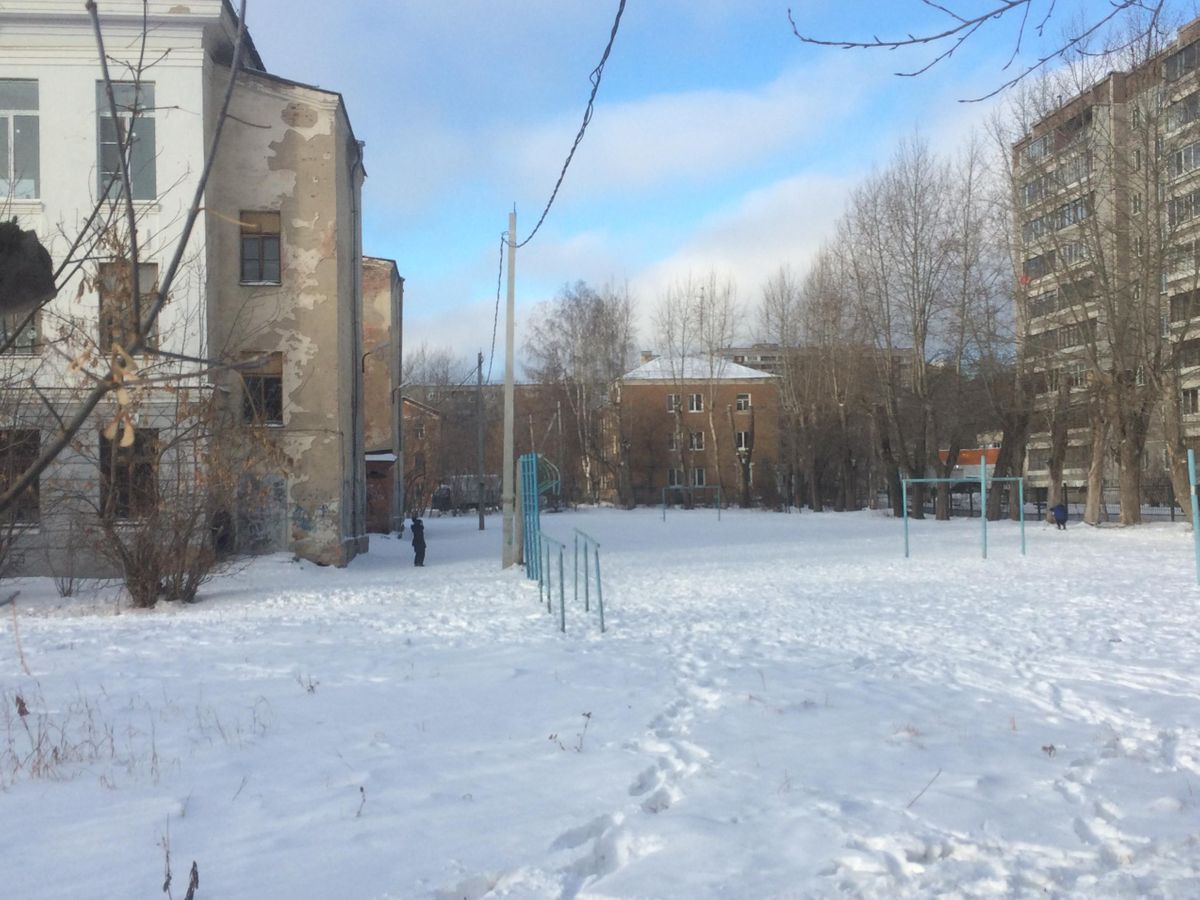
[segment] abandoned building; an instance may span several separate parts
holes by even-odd
[[[361,241],[363,153],[340,94],[269,74],[248,35],[212,172],[176,277],[143,354],[132,361],[130,388],[102,402],[77,439],[43,474],[16,509],[18,570],[35,573],[71,567],[81,574],[100,574],[106,565],[81,542],[103,506],[135,522],[159,475],[151,448],[180,432],[179,422],[203,403],[221,412],[217,436],[230,428],[274,451],[271,461],[239,474],[236,495],[221,511],[221,540],[246,552],[288,551],[322,564],[344,565],[367,548],[368,452],[392,454],[391,468],[402,458],[399,398],[401,280],[390,260],[363,261]],[[123,193],[116,179],[120,135],[129,136],[129,186],[138,223],[138,289],[152,297],[176,252],[229,82],[238,24],[229,0],[192,0],[187,4],[108,0],[100,17],[113,73],[116,116],[106,94],[92,27],[83,3],[66,0],[29,0],[0,5],[0,217],[39,234],[57,265],[66,256],[76,233],[87,233],[101,262],[81,265],[0,358],[7,420],[0,438],[0,477],[22,471],[54,425],[45,405],[67,416],[130,325],[114,284],[129,280]],[[395,478],[386,498],[389,525],[403,512],[402,478]],[[381,416],[365,416],[365,373],[376,379]],[[363,421],[373,419],[373,429],[368,443]]]

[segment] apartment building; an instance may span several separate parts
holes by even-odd
[[[1025,353],[1036,371],[1037,411],[1027,457],[1028,483],[1037,488],[1085,488],[1095,452],[1101,452],[1106,496],[1117,482],[1116,467],[1139,455],[1145,500],[1165,502],[1168,462],[1164,440],[1175,427],[1191,443],[1200,435],[1200,270],[1197,241],[1200,211],[1200,19],[1182,28],[1175,41],[1147,62],[1125,71],[1111,71],[1087,90],[1054,105],[1011,150],[1015,176],[1014,235],[1019,254],[1019,313]]]
[[[103,567],[74,536],[88,532],[97,508],[116,495],[118,512],[136,523],[139,503],[159,477],[151,449],[181,427],[181,396],[215,398],[231,424],[277,449],[281,464],[248,475],[233,508],[220,510],[225,538],[249,551],[287,550],[323,564],[342,565],[367,548],[363,384],[361,197],[363,154],[340,94],[270,74],[249,37],[202,207],[146,355],[130,361],[134,370],[168,377],[130,382],[135,408],[119,395],[102,404],[73,447],[62,453],[18,511],[20,556],[27,572],[71,567],[95,575]],[[68,256],[73,235],[87,233],[96,241],[89,255],[0,362],[5,387],[2,472],[17,471],[55,425],[33,400],[50,397],[56,411],[70,413],[81,390],[128,328],[127,313],[108,286],[120,278],[129,240],[120,187],[113,188],[120,141],[128,137],[130,182],[140,244],[138,284],[150,294],[176,251],[226,89],[238,26],[229,0],[191,0],[188,4],[111,0],[101,4],[101,22],[114,83],[117,116],[108,104],[92,28],[84,4],[70,0],[9,0],[0,6],[0,214],[39,234],[56,263]]]
[[[614,439],[623,443],[634,503],[659,504],[664,492],[697,500],[715,499],[718,491],[725,502],[753,504],[780,494],[778,465],[780,461],[780,407],[778,386],[774,376],[718,357],[669,360],[663,357],[645,359],[642,364],[624,375],[615,387]]]

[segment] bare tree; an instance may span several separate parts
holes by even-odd
[[[586,499],[597,502],[603,475],[617,479],[619,501],[629,506],[633,502],[626,441],[620,438],[614,447],[608,434],[624,435],[619,404],[614,414],[609,401],[613,385],[628,368],[634,345],[633,302],[627,286],[606,286],[597,292],[582,281],[564,287],[555,299],[541,306],[531,321],[526,345],[527,369],[540,384],[556,386],[564,396],[579,452],[578,466]],[[608,417],[615,414],[617,422],[609,422]]]
[[[898,38],[820,38],[801,31],[790,7],[787,13],[793,33],[804,44],[850,49],[871,49],[894,50],[913,47],[929,47],[935,54],[916,68],[896,72],[899,77],[917,77],[951,57],[973,38],[981,40],[989,27],[1005,21],[1016,20],[1016,31],[1011,33],[1012,52],[1002,71],[1007,73],[1027,46],[1034,45],[1033,61],[1017,65],[1014,73],[995,89],[975,99],[979,100],[991,97],[1058,61],[1074,61],[1081,50],[1086,51],[1094,40],[1118,28],[1123,36],[1121,48],[1133,47],[1153,36],[1160,27],[1167,5],[1166,0],[1110,0],[1073,21],[1057,39],[1051,37],[1047,46],[1042,42],[1055,14],[1060,8],[1058,0],[997,0],[975,14],[961,14],[940,3],[922,0],[920,8],[940,14],[941,20],[926,28],[907,30]]]

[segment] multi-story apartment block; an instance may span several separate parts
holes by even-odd
[[[68,536],[87,526],[106,497],[119,497],[118,513],[137,519],[137,499],[158,476],[144,451],[180,423],[180,384],[199,395],[219,397],[232,423],[274,446],[286,463],[247,477],[235,509],[222,510],[222,532],[248,549],[291,551],[320,563],[344,564],[367,547],[363,383],[361,196],[363,153],[339,94],[271,75],[248,37],[217,154],[182,266],[137,368],[170,376],[162,389],[148,379],[138,385],[135,414],[108,401],[30,493],[19,543],[27,569],[56,568],[82,547]],[[238,25],[229,1],[108,0],[99,6],[118,113],[113,117],[85,4],[68,0],[11,0],[0,5],[0,218],[11,217],[40,236],[57,264],[67,256],[73,236],[86,232],[96,241],[87,261],[65,273],[59,292],[3,358],[6,415],[2,467],[9,474],[43,443],[54,422],[31,401],[43,395],[68,414],[81,387],[80,370],[96,366],[127,333],[126,309],[105,290],[120,280],[129,238],[119,182],[113,187],[121,140],[129,139],[130,184],[140,246],[138,284],[150,295],[176,250],[229,81]],[[115,414],[137,431],[117,444],[109,424]],[[77,572],[100,566],[94,561],[77,563]]]
[[[1124,452],[1123,467],[1139,454],[1147,493],[1166,495],[1166,456],[1162,439],[1175,426],[1191,442],[1200,434],[1200,305],[1193,302],[1200,284],[1200,124],[1200,19],[1188,24],[1164,51],[1126,71],[1112,71],[1088,89],[1049,110],[1012,149],[1016,245],[1019,251],[1020,319],[1026,354],[1037,372],[1038,408],[1026,466],[1031,485],[1042,488],[1085,487],[1095,451],[1103,452],[1105,467]],[[1151,422],[1142,452],[1126,435],[1136,432],[1139,419]],[[1051,472],[1056,463],[1062,474],[1055,485]],[[1097,437],[1100,429],[1110,429],[1108,441]],[[1105,488],[1116,481],[1110,471]]]
[[[641,504],[661,503],[664,487],[674,494],[708,498],[719,490],[725,502],[756,502],[764,496],[777,497],[781,491],[777,469],[780,458],[780,403],[775,376],[720,358],[671,360],[661,357],[649,359],[623,376],[615,387],[614,439],[624,444],[634,502]]]

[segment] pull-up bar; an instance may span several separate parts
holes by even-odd
[[[961,483],[965,479],[931,477],[933,478],[906,478],[901,480],[904,529],[904,539],[905,559],[910,557],[908,499],[908,484],[946,484]],[[989,481],[986,471],[986,457],[981,455],[979,476],[982,532],[981,536],[982,558],[986,559],[988,554],[987,507],[987,486]],[[1018,494],[1022,556],[1026,555],[1025,520],[1023,478],[1017,477],[994,477],[989,480],[993,483],[1016,482],[1018,486]]]

